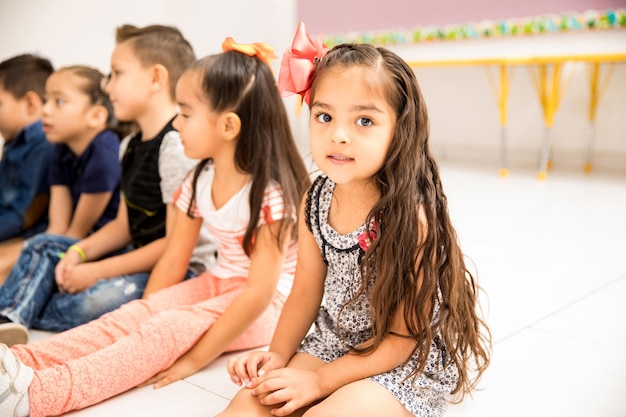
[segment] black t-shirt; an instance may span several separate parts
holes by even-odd
[[[138,248],[146,245],[157,239],[165,236],[166,230],[166,206],[163,201],[160,183],[161,179],[159,172],[159,155],[161,144],[165,135],[174,129],[171,121],[152,139],[142,142],[142,135],[140,131],[132,137],[122,158],[122,176],[121,185],[122,195],[127,207],[129,225],[134,247]]]

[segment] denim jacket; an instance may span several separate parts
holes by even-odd
[[[16,236],[28,236],[28,231],[23,230],[24,215],[36,196],[42,193],[49,193],[48,174],[52,156],[53,145],[48,142],[42,129],[42,121],[38,121],[26,127],[13,138],[5,143],[0,162],[0,242]],[[38,224],[33,227],[42,232],[47,225]],[[47,223],[47,214],[41,222]]]

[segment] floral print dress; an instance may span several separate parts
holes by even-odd
[[[316,319],[314,328],[301,344],[299,351],[313,355],[328,363],[337,359],[348,353],[351,347],[361,344],[372,336],[370,311],[370,307],[366,294],[361,294],[354,302],[348,303],[358,293],[361,286],[361,275],[359,265],[367,248],[367,229],[365,224],[349,234],[341,235],[329,225],[328,216],[335,184],[328,177],[320,176],[315,181],[308,194],[306,204],[306,221],[318,244],[324,261],[328,268],[324,286],[324,300]],[[428,361],[423,372],[416,378],[409,376],[417,363],[417,355],[413,356],[405,363],[387,372],[370,377],[394,395],[403,406],[415,416],[426,417],[443,416],[447,407],[444,397],[456,387],[458,380],[458,369],[454,363],[449,363],[444,367],[445,354],[442,355],[437,342],[432,341]]]

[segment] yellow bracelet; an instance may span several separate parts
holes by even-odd
[[[67,250],[74,250],[79,254],[82,261],[82,262],[86,262],[87,260],[86,254],[85,253],[79,246],[75,245],[71,245]]]

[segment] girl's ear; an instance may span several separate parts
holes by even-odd
[[[241,121],[239,117],[236,113],[232,112],[227,112],[222,115],[223,123],[223,128],[224,138],[229,141],[238,138],[241,128]]]
[[[23,98],[28,114],[32,115],[36,115],[40,116],[43,106],[43,102],[37,93],[33,91],[28,91]]]
[[[160,64],[156,64],[151,67],[152,84],[153,88],[158,89],[165,89],[169,91],[169,73],[167,69],[164,65]]]
[[[108,118],[108,111],[104,106],[100,105],[93,105],[89,110],[87,116],[87,122],[90,127],[103,129],[102,128],[106,127]]]

